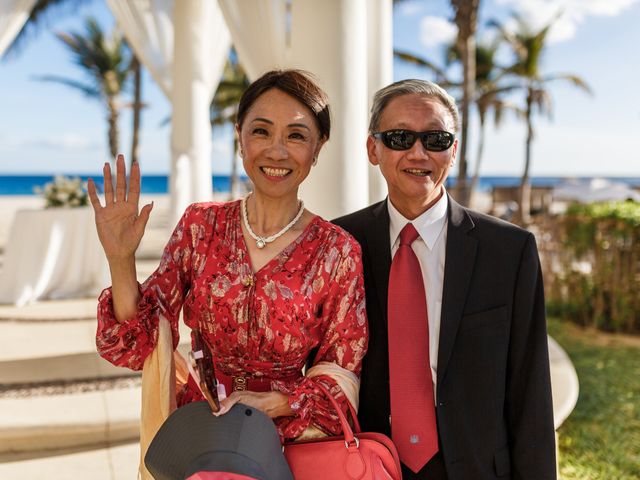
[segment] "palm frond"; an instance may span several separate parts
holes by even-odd
[[[72,55],[73,62],[82,68],[106,97],[117,95],[126,89],[128,79],[131,73],[131,53],[121,34],[116,31],[108,38],[95,18],[86,19],[84,33],[73,32],[69,33],[60,32],[55,35],[69,49]]]
[[[564,80],[568,81],[575,86],[581,89],[588,94],[593,95],[593,91],[586,81],[579,76],[574,74],[559,73],[557,74],[553,74],[547,75],[542,77],[541,82],[545,83],[558,80]]]
[[[406,51],[394,50],[394,57],[406,63],[429,69],[436,75],[438,84],[444,82],[451,83],[445,70],[428,59],[416,55]]]
[[[99,99],[101,95],[100,90],[95,87],[90,85],[84,84],[75,80],[59,76],[53,75],[41,75],[32,77],[34,80],[39,81],[57,83],[62,84],[74,89],[79,90],[87,96],[91,98],[95,98]]]
[[[242,95],[250,83],[245,71],[238,62],[235,50],[232,49],[225,65],[222,76],[215,94],[210,106],[210,119],[212,126],[222,125],[228,123],[236,123],[238,104]]]
[[[553,104],[551,94],[546,90],[542,88],[534,88],[530,90],[531,97],[534,107],[535,105],[540,113],[547,116],[551,119],[553,118]]]
[[[508,44],[509,44],[518,58],[523,58],[526,54],[526,50],[524,46],[521,41],[521,38],[507,29],[502,22],[492,19],[487,22],[487,26],[490,28],[494,28],[498,31],[499,37]]]

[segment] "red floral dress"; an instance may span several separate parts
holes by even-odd
[[[338,227],[315,216],[297,239],[257,272],[253,271],[240,223],[240,201],[227,203],[204,203],[188,206],[165,249],[159,267],[140,287],[141,296],[136,316],[122,323],[115,320],[110,287],[101,293],[98,308],[97,346],[100,355],[115,365],[140,370],[156,344],[159,314],[163,314],[171,323],[174,349],[179,342],[178,321],[181,308],[186,325],[200,330],[212,349],[216,370],[228,375],[247,375],[271,379],[271,388],[286,393],[295,416],[275,419],[282,438],[296,438],[311,424],[330,434],[338,434],[342,431],[336,413],[316,386],[318,381],[331,390],[346,412],[346,398],[336,383],[327,376],[308,378],[300,374],[312,349],[318,348],[314,362],[329,361],[359,375],[368,340],[360,247],[355,240]],[[187,384],[178,399],[179,405],[204,398]]]

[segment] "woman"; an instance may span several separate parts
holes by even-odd
[[[95,212],[97,229],[109,263],[113,284],[99,298],[97,344],[99,353],[113,364],[139,370],[154,347],[158,333],[158,320],[161,315],[170,321],[174,349],[178,342],[178,319],[181,308],[186,325],[201,331],[213,352],[216,373],[231,395],[222,402],[222,414],[238,401],[259,409],[274,418],[281,438],[298,438],[308,427],[329,434],[341,433],[337,416],[316,385],[321,382],[332,392],[346,413],[348,400],[335,379],[357,381],[367,343],[362,267],[358,243],[342,230],[305,209],[297,190],[309,173],[330,133],[330,118],[326,95],[305,73],[294,70],[268,72],[250,86],[240,100],[236,130],[245,171],[253,183],[254,191],[242,200],[226,203],[200,203],[188,207],[169,241],[157,270],[141,286],[136,282],[135,253],[153,205],[146,205],[138,212],[140,173],[138,164],[132,166],[130,186],[126,193],[124,158],[117,158],[117,181],[114,195],[108,163],[104,168],[105,206],[101,206],[92,181],[88,189]],[[204,398],[192,380],[178,394],[178,405]],[[313,362],[318,376],[300,373],[311,351],[317,350]]]

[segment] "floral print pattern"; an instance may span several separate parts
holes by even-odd
[[[212,349],[216,370],[228,375],[248,375],[271,380],[271,387],[288,395],[295,416],[275,419],[282,438],[296,438],[311,424],[330,434],[339,434],[341,430],[337,415],[315,383],[322,382],[333,394],[347,413],[346,398],[337,384],[327,377],[305,378],[301,372],[312,350],[317,349],[313,362],[330,361],[359,375],[368,340],[360,248],[356,241],[340,228],[315,216],[299,237],[257,272],[253,270],[240,223],[240,201],[227,203],[202,203],[189,206],[165,248],[159,267],[139,288],[141,295],[136,316],[121,323],[115,319],[110,288],[101,293],[98,308],[97,347],[101,356],[116,365],[140,370],[156,344],[159,314],[163,315],[171,322],[174,348],[178,343],[178,321],[181,309],[186,326],[199,329]],[[203,398],[188,382],[179,394],[179,405]]]

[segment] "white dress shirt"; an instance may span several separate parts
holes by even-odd
[[[408,220],[395,208],[390,200],[387,202],[390,220],[390,234],[391,254],[392,259],[399,246],[399,234],[407,223],[412,223],[420,236],[412,243],[412,248],[420,263],[426,295],[429,325],[429,349],[430,363],[434,388],[434,396],[436,391],[438,350],[439,340],[445,259],[446,255],[447,219],[448,197],[443,187],[443,196],[429,209],[412,221]]]

